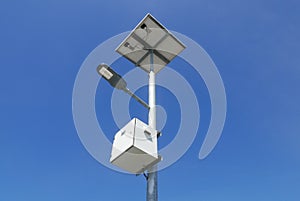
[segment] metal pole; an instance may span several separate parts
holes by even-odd
[[[153,59],[153,50],[149,50],[150,52],[150,64],[149,83],[149,104],[150,108],[149,112],[148,121],[149,126],[155,129],[156,129],[156,101],[155,82],[154,62]],[[158,200],[157,181],[157,167],[155,164],[153,167],[148,170],[147,185],[147,201],[156,201]]]

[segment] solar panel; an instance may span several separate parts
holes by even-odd
[[[136,65],[140,67],[147,72],[150,72],[150,55],[153,51],[153,56],[154,72],[157,73],[175,58],[181,52],[185,49],[185,45],[181,42],[174,36],[160,23],[150,14],[147,14],[142,20],[135,28],[116,49],[117,52],[129,60]]]

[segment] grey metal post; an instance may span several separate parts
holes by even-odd
[[[150,52],[150,64],[149,83],[149,104],[150,108],[149,112],[148,121],[149,126],[155,129],[156,129],[156,101],[155,82],[154,62],[153,59],[153,50],[149,50]],[[155,165],[150,169],[148,170],[147,183],[147,201],[156,201],[158,200],[157,181],[157,166]]]

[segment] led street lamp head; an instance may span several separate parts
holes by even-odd
[[[97,67],[97,71],[99,75],[100,75],[109,82],[111,86],[120,90],[125,90],[127,86],[127,84],[125,80],[111,68],[106,64],[101,64]]]

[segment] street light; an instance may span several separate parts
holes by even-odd
[[[126,89],[127,85],[126,81],[117,73],[111,68],[106,64],[100,64],[97,68],[97,72],[105,79],[109,82],[110,85],[117,89],[122,90]]]
[[[106,64],[102,63],[104,64],[100,64],[97,68],[97,71],[104,79],[108,81],[110,85],[117,89],[122,90],[126,93],[128,94],[148,109],[150,109],[149,105],[140,98],[133,93],[127,88],[127,84],[125,80],[117,73],[110,67]]]
[[[149,105],[131,92],[127,87],[126,81],[106,64],[98,65],[97,72],[107,80],[112,86],[125,92],[134,98],[149,110],[148,117],[148,124],[141,123],[139,119],[134,119],[119,131],[115,136],[112,152],[112,157],[110,162],[128,171],[135,173],[141,173],[147,170],[147,174],[144,173],[147,179],[147,193],[146,197],[147,201],[158,201],[157,180],[157,163],[161,161],[161,156],[158,155],[156,128],[156,87],[155,80],[156,74],[160,71],[187,47],[174,36],[160,23],[150,14],[147,14],[131,33],[125,39],[116,49],[117,52],[143,70],[149,75]],[[145,138],[145,142],[139,148],[139,145],[132,143],[138,137]],[[134,153],[143,153],[142,155],[136,154],[133,158],[131,153],[134,148]],[[127,133],[131,135],[126,136]],[[128,136],[130,141],[127,140]],[[137,127],[139,129],[133,129]]]

